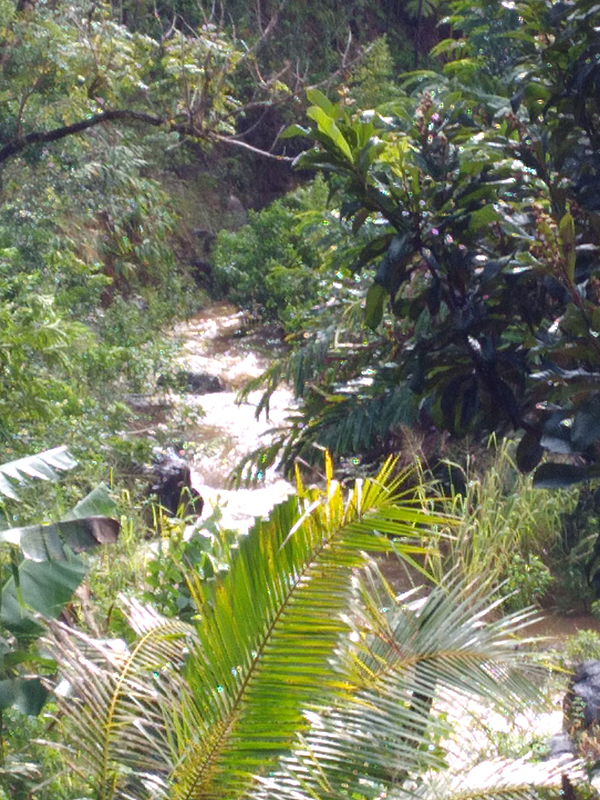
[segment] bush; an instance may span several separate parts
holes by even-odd
[[[567,664],[574,665],[581,663],[587,660],[600,660],[600,633],[589,629],[583,629],[578,631],[575,635],[569,637],[565,640],[564,653],[564,657]]]
[[[327,188],[322,178],[317,178],[310,184],[291,193],[259,212],[249,212],[249,222],[236,232],[222,231],[218,235],[215,250],[214,276],[216,291],[246,309],[266,319],[279,321],[289,331],[297,329],[314,304],[331,291],[330,284],[335,272],[335,264],[332,255],[339,235],[345,228],[337,215],[327,210]]]

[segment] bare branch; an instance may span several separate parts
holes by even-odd
[[[241,140],[214,133],[211,133],[211,138],[225,144],[232,145],[239,147],[264,157],[280,161],[291,163],[296,159],[288,156],[274,154],[264,150],[255,147]]]
[[[84,131],[107,122],[119,121],[128,122],[139,122],[156,127],[163,127],[167,130],[196,138],[207,138],[205,133],[195,130],[191,126],[168,121],[158,117],[154,117],[149,114],[126,109],[120,110],[109,110],[92,116],[73,124],[45,131],[36,131],[13,139],[0,148],[0,164],[23,151],[32,144],[41,144],[53,142]]]
[[[63,126],[46,131],[35,131],[23,136],[13,139],[0,148],[0,165],[25,150],[29,145],[50,143],[80,133],[107,122],[141,123],[150,126],[162,128],[168,132],[174,132],[188,138],[210,142],[215,141],[240,147],[261,156],[282,161],[293,162],[291,157],[276,155],[252,146],[242,141],[210,131],[205,131],[198,129],[192,125],[179,123],[145,113],[126,109],[113,109],[90,117],[68,126]]]

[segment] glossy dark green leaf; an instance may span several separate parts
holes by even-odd
[[[518,469],[522,472],[527,473],[532,471],[539,463],[543,455],[544,449],[540,443],[539,436],[528,431],[522,437],[517,447],[516,454],[516,461]]]
[[[392,298],[395,296],[406,275],[405,266],[407,262],[414,253],[414,249],[411,238],[408,234],[401,234],[394,237],[391,241],[388,249],[384,258],[376,271],[375,280],[378,284],[386,289]]]
[[[576,411],[571,428],[571,443],[573,450],[579,452],[584,451],[600,437],[600,398],[593,397]]]
[[[543,427],[540,443],[543,448],[557,454],[573,454],[574,452],[571,442],[571,425],[572,421],[568,412],[557,411],[546,421]]]

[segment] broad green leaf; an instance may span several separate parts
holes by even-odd
[[[332,144],[352,163],[352,152],[348,143],[335,122],[323,109],[318,106],[311,106],[307,111],[307,116],[317,123],[319,131],[326,136],[328,141]]]
[[[11,679],[0,680],[0,710],[15,706],[22,713],[31,716],[37,716],[41,710],[46,700],[48,693],[39,678],[9,678]]]
[[[374,282],[368,290],[365,304],[364,319],[366,325],[374,331],[382,321],[384,305],[389,295],[388,291],[378,283]]]
[[[60,478],[59,472],[74,468],[77,464],[76,460],[71,456],[66,447],[62,446],[0,465],[0,494],[18,500],[18,496],[11,482],[12,481],[23,484],[33,479],[56,481]]]
[[[568,211],[561,219],[559,223],[559,231],[566,265],[568,280],[573,283],[575,274],[576,252],[576,240],[574,219]]]
[[[68,602],[86,574],[86,567],[78,556],[70,556],[68,560],[39,562],[26,560],[19,565],[18,572],[22,603],[18,601],[14,578],[10,579],[3,588],[0,618],[5,626],[12,631],[30,631],[40,629],[33,621],[29,608],[51,618],[58,616],[64,606]]]
[[[330,117],[334,118],[336,115],[336,109],[333,103],[317,88],[309,88],[306,93],[307,98],[310,103],[319,107]]]
[[[79,519],[87,517],[101,517],[99,516],[113,517],[117,515],[118,511],[118,505],[115,500],[111,497],[107,485],[100,484],[74,506],[73,509],[64,516],[63,520],[70,520]]]
[[[545,463],[538,467],[534,475],[533,485],[537,488],[552,489],[569,487],[574,484],[582,482],[588,479],[590,475],[588,468],[569,464]]]
[[[35,561],[48,561],[54,559],[63,560],[68,557],[63,542],[75,553],[83,552],[102,544],[114,543],[118,538],[120,523],[114,519],[99,516],[68,520],[50,524],[28,526],[0,531],[0,540],[13,544],[19,545],[25,558]]]
[[[310,137],[310,130],[299,125],[294,123],[288,126],[279,136],[280,139],[292,138],[297,136]]]
[[[501,219],[501,216],[493,205],[486,205],[476,211],[472,212],[469,219],[469,230],[475,231],[487,225],[494,223]]]

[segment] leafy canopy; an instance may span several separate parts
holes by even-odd
[[[327,355],[316,368],[317,379],[300,422],[293,422],[287,437],[291,451],[305,455],[311,441],[332,446],[340,455],[384,445],[387,432],[377,425],[382,408],[396,408],[395,392],[409,393],[400,419],[387,415],[389,423],[419,421],[454,434],[524,431],[517,459],[522,470],[534,469],[545,451],[584,456],[592,466],[546,464],[536,472],[539,485],[565,485],[597,474],[596,452],[600,429],[599,372],[600,341],[598,160],[600,40],[593,23],[597,8],[592,1],[517,3],[514,12],[483,0],[475,3],[451,2],[449,20],[459,35],[443,42],[433,51],[446,59],[439,72],[419,71],[405,77],[403,96],[375,109],[358,111],[315,90],[309,93],[309,127],[292,126],[287,134],[311,137],[317,145],[297,158],[298,167],[323,170],[355,232],[372,222],[377,228],[352,268],[368,267],[375,272],[364,301],[364,323],[374,332],[367,353],[350,338],[337,382],[327,375]],[[340,433],[351,409],[361,417],[363,434],[352,437]],[[339,336],[326,351],[334,359]],[[353,388],[348,378],[361,379]]]

